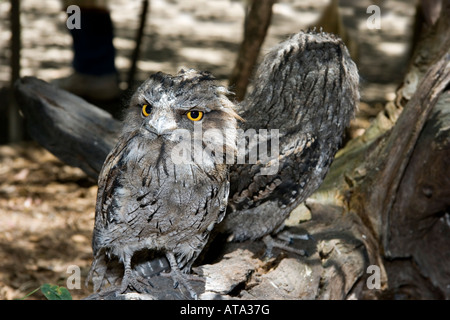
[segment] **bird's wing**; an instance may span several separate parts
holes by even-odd
[[[341,142],[344,131],[355,112],[359,99],[359,78],[357,69],[342,41],[333,35],[313,32],[302,32],[294,35],[273,49],[268,53],[256,72],[253,83],[253,89],[242,103],[242,111],[240,115],[244,118],[246,131],[254,129],[257,133],[259,129],[279,130],[279,149],[272,162],[261,162],[254,164],[234,165],[231,170],[231,186],[228,213],[221,228],[234,234],[237,239],[258,238],[277,230],[290,212],[316,190],[323,181]],[[266,170],[273,168],[275,164],[278,170]]]
[[[94,257],[102,246],[99,236],[100,232],[108,223],[108,213],[111,209],[111,201],[113,197],[113,191],[117,184],[120,173],[124,170],[123,165],[121,162],[125,150],[129,144],[130,140],[134,138],[135,134],[132,134],[127,137],[121,137],[116,145],[107,156],[99,176],[97,198],[95,213],[95,223],[92,244],[94,255]]]

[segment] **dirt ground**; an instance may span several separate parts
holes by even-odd
[[[82,287],[70,291],[74,299],[79,299],[91,293],[83,284],[92,258],[90,243],[93,222],[97,183],[88,179],[81,170],[67,166],[32,141],[19,144],[0,144],[0,299],[17,299],[46,283],[67,286],[68,267],[74,265],[80,267]],[[162,71],[172,73],[185,66],[211,71],[220,80],[225,80],[231,71],[241,38],[245,2],[237,0],[152,0],[150,13],[143,42],[143,50],[138,65],[137,81],[143,81],[151,72]],[[343,22],[358,45],[358,65],[361,75],[362,105],[353,126],[353,135],[361,133],[386,100],[392,99],[396,86],[400,83],[406,66],[415,9],[408,0],[374,1],[381,9],[382,26],[380,30],[368,30],[365,22],[370,15],[365,12],[371,1],[341,0],[340,4]],[[65,27],[66,16],[59,0],[22,0],[22,76],[31,75],[50,81],[71,74],[71,38]],[[329,0],[280,0],[274,7],[274,16],[262,53],[288,35],[312,25]],[[138,21],[140,1],[110,0],[110,7],[116,31],[115,46],[117,50],[116,64],[123,78],[126,79]],[[9,1],[2,0],[0,4],[0,104],[1,143],[6,141],[5,119],[9,81]],[[44,299],[39,292],[28,299]]]
[[[91,231],[93,226],[95,199],[97,188],[94,181],[89,181],[81,170],[65,165],[45,150],[33,143],[27,143],[22,145],[0,146],[0,298],[5,299],[20,298],[46,282],[66,286],[66,279],[73,273],[67,273],[69,265],[76,265],[80,267],[84,276],[90,263],[92,252],[90,248]],[[73,298],[85,296],[89,292],[84,290],[72,290]],[[34,297],[40,297],[37,293]]]

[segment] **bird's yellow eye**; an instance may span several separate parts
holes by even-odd
[[[201,111],[189,111],[187,114],[188,119],[194,121],[200,121],[203,117],[204,113]]]
[[[144,106],[143,104],[142,110],[142,114],[144,117],[148,117],[150,115],[152,107],[146,104]]]

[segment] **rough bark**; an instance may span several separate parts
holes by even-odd
[[[356,188],[355,193],[368,198],[362,199],[353,199],[357,202],[362,203],[364,208],[355,207],[364,217],[368,219],[377,237],[382,240],[383,249],[386,249],[389,237],[389,220],[390,212],[394,202],[400,182],[404,175],[406,167],[409,162],[418,138],[430,113],[443,90],[450,80],[450,72],[449,57],[446,52],[441,59],[431,67],[425,76],[412,99],[408,102],[398,120],[386,140],[379,144],[376,151],[372,155],[366,168],[367,172],[363,182]]]
[[[412,297],[419,292],[414,281],[405,282],[405,278],[416,279],[421,277],[429,280],[428,286],[434,289],[418,297],[434,296],[448,298],[450,294],[448,283],[449,275],[445,268],[450,258],[446,249],[450,244],[444,234],[449,231],[445,213],[448,207],[449,170],[445,160],[448,156],[448,95],[445,91],[450,81],[450,22],[450,3],[443,6],[439,21],[425,33],[417,47],[403,85],[399,91],[395,103],[388,106],[397,119],[395,125],[387,134],[379,136],[365,163],[358,167],[358,181],[352,190],[352,195],[349,200],[349,211],[357,212],[378,241],[380,257],[385,260],[405,259],[409,260],[409,269],[401,276],[386,269],[388,292],[396,292],[392,283],[402,278],[403,287],[412,289],[399,289],[403,297]]]
[[[386,245],[386,257],[392,260],[409,260],[414,267],[409,274],[429,279],[430,284],[436,288],[448,299],[450,295],[449,281],[450,277],[450,256],[449,252],[450,244],[449,234],[450,230],[450,219],[448,211],[450,206],[450,92],[447,91],[441,95],[417,142],[397,191],[395,199],[390,211]],[[414,297],[413,293],[407,294]],[[390,279],[394,278],[394,272]],[[409,285],[414,284],[412,280]]]

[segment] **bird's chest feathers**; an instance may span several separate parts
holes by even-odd
[[[135,146],[134,152],[128,152],[127,156],[122,158],[123,170],[119,181],[120,187],[116,189],[115,196],[118,209],[123,220],[132,223],[136,221],[144,222],[148,225],[155,221],[159,221],[158,227],[167,222],[167,227],[193,212],[197,212],[199,207],[204,207],[206,199],[211,197],[211,186],[221,181],[218,175],[204,172],[194,163],[187,163],[175,164],[171,159],[169,146],[163,143],[154,147],[154,151]]]
[[[125,168],[125,178],[133,177],[128,181],[136,187],[142,186],[156,188],[164,186],[176,188],[179,187],[188,188],[200,183],[210,180],[212,176],[217,176],[217,166],[208,157],[204,156],[198,164],[195,158],[191,161],[178,161],[176,150],[177,144],[162,138],[149,141],[143,139],[135,142],[130,146],[130,151],[126,153],[122,159],[123,164]]]

